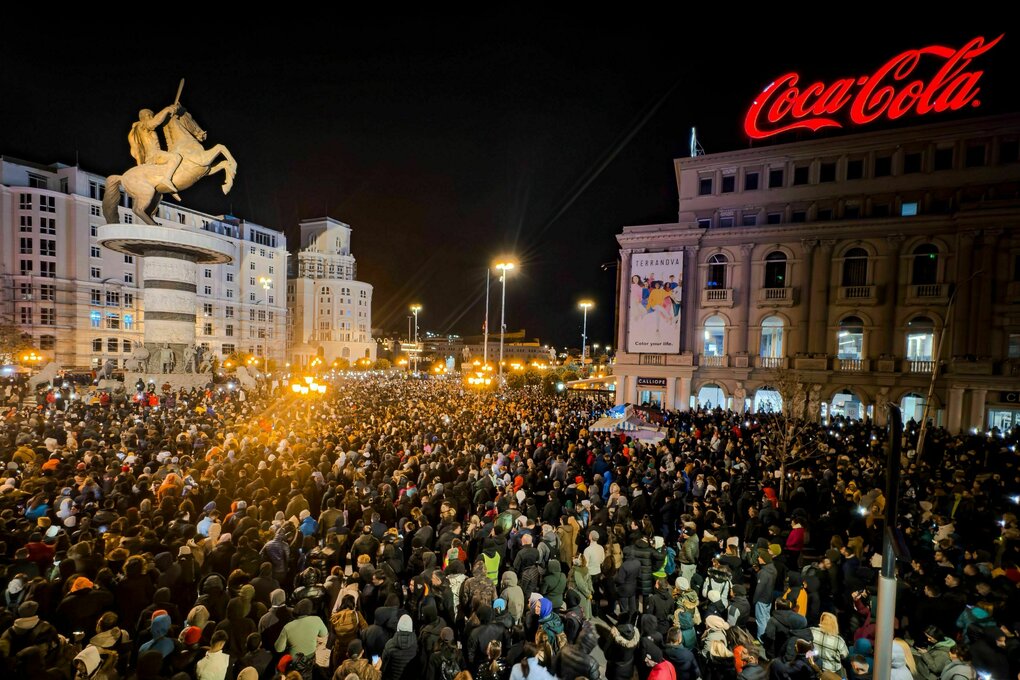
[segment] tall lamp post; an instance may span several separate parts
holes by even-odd
[[[265,292],[265,298],[267,310],[267,321],[269,317],[269,292],[273,286],[273,280],[268,277],[261,277],[257,280]],[[268,374],[268,357],[269,333],[264,332],[263,343],[263,370],[264,374]]]
[[[498,376],[500,385],[502,384],[504,337],[506,328],[505,319],[505,307],[506,281],[508,273],[516,267],[513,261],[505,260],[495,264],[495,268],[501,272],[502,291],[501,296],[501,319],[500,330],[499,353]]]
[[[585,372],[586,348],[587,347],[586,324],[588,310],[594,306],[594,303],[588,300],[583,300],[577,304],[583,311],[582,342],[581,366],[582,372]]]
[[[420,352],[418,346],[418,315],[422,308],[421,304],[412,304],[410,309],[414,316],[414,329],[413,346],[415,352],[413,362],[413,372],[417,373],[418,361]]]

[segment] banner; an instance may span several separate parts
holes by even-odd
[[[632,254],[629,280],[627,311],[628,316],[627,351],[631,353],[680,353],[681,298],[683,267],[683,252],[671,252]]]

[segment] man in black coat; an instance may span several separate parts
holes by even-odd
[[[574,680],[578,678],[586,678],[590,680],[599,680],[601,676],[598,662],[589,654],[576,644],[565,644],[555,658],[552,670],[556,677]]]
[[[624,549],[623,562],[614,579],[617,597],[619,603],[621,616],[627,613],[637,611],[636,598],[641,567],[640,560],[635,556],[633,546],[628,546]]]
[[[699,680],[701,673],[694,654],[683,646],[681,629],[674,626],[669,629],[666,635],[663,653],[664,658],[672,664],[675,670],[677,680]]]

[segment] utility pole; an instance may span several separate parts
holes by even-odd
[[[881,572],[878,581],[878,594],[875,620],[876,624],[874,667],[874,680],[889,680],[891,676],[892,650],[894,634],[894,621],[896,602],[896,526],[898,514],[899,485],[901,465],[900,458],[903,424],[899,405],[889,404],[889,436],[886,466],[885,513]]]

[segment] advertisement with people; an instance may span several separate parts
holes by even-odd
[[[680,353],[680,331],[683,252],[632,254],[628,298],[627,351],[633,353]]]

